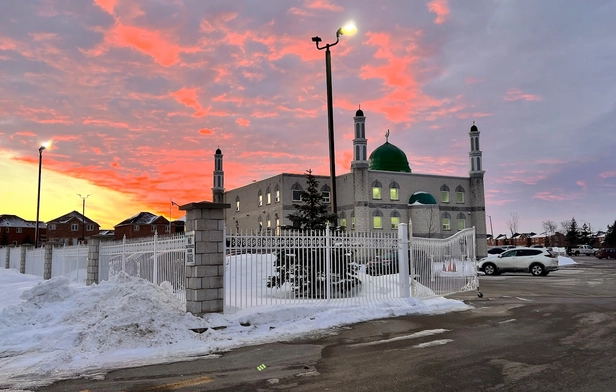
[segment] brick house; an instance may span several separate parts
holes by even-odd
[[[36,228],[36,222],[25,220],[20,217],[15,215],[4,214],[0,216],[0,246],[30,244],[34,244]],[[39,240],[44,243],[46,239],[46,223],[39,221]]]
[[[69,213],[54,219],[47,222],[48,234],[48,241],[57,244],[65,244],[69,245],[76,244],[83,236],[86,241],[90,237],[99,233],[100,229],[100,225],[92,220],[75,211]]]
[[[156,232],[160,235],[166,235],[170,234],[170,229],[169,220],[161,215],[157,216],[149,212],[141,212],[114,226],[114,240],[122,240],[125,235],[127,239],[146,237],[152,237]]]

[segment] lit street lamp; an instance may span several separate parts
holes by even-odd
[[[327,44],[321,48],[319,44],[322,40],[319,36],[312,37],[312,41],[315,42],[317,49],[321,50],[325,49],[326,71],[327,100],[328,118],[329,155],[330,165],[331,197],[332,203],[332,213],[337,214],[337,208],[336,180],[335,171],[335,160],[334,137],[333,112],[332,84],[331,71],[331,57],[330,48],[336,45],[339,41],[339,37],[344,34],[352,34],[357,30],[353,23],[348,23],[345,27],[339,28],[336,33],[336,41],[331,44]]]
[[[40,202],[41,184],[42,162],[42,156],[43,150],[50,146],[50,142],[47,142],[40,146],[39,150],[39,160],[38,181],[37,204],[36,218],[35,235],[35,247],[38,247],[39,243],[39,224]]]
[[[85,197],[80,194],[76,194],[81,198],[82,198],[82,234],[81,241],[84,242],[85,242],[85,210],[86,200],[91,194],[86,195]]]

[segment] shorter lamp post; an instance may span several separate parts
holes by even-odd
[[[41,184],[42,162],[42,154],[46,147],[46,143],[38,148],[39,154],[39,158],[38,181],[37,204],[36,218],[35,235],[35,248],[39,246],[39,224],[40,202]]]
[[[332,80],[331,73],[331,55],[330,48],[336,45],[339,41],[339,37],[344,34],[350,34],[355,32],[356,28],[353,23],[349,23],[345,26],[340,28],[336,31],[336,40],[334,43],[323,46],[318,46],[322,40],[319,36],[312,37],[312,41],[315,42],[317,49],[321,50],[325,49],[326,73],[327,98],[328,120],[329,155],[330,165],[331,196],[332,204],[332,213],[337,215],[337,197],[336,186],[335,163],[334,133],[333,114]]]
[[[86,200],[91,194],[85,195],[87,196],[82,196],[81,194],[77,194],[82,200],[82,234],[81,241],[84,242],[85,242],[85,221],[86,217],[85,216],[85,212]]]

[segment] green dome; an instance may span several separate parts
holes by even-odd
[[[369,168],[373,170],[389,171],[394,172],[411,172],[407,158],[404,152],[393,144],[386,142],[386,143],[378,147],[370,154],[369,161]]]
[[[430,194],[426,192],[416,192],[410,197],[408,205],[412,205],[416,204],[429,205],[435,205],[437,204],[435,198]]]

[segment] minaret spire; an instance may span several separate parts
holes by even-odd
[[[213,175],[213,185],[212,189],[213,195],[212,199],[214,203],[224,203],[224,182],[223,159],[223,155],[220,149],[221,148],[217,148],[214,155],[214,163],[215,163]]]
[[[367,140],[365,134],[365,117],[360,104],[359,107],[354,118],[354,127],[353,150],[353,159],[351,163],[351,169],[364,169],[368,168],[367,145]]]

